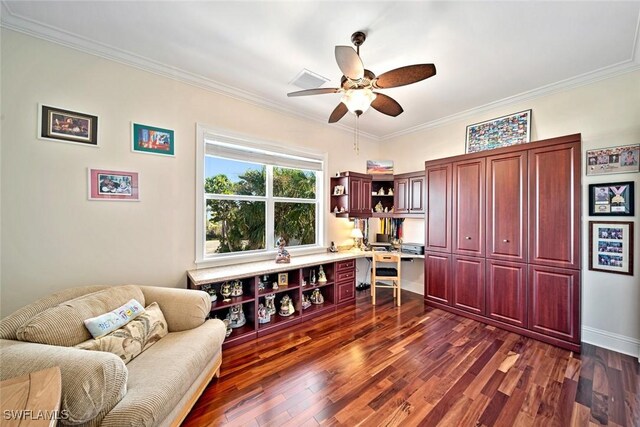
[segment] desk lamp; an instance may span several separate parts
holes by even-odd
[[[351,232],[350,238],[351,236],[354,240],[354,245],[353,249],[358,250],[360,250],[360,240],[364,237],[362,232],[359,227],[354,227]]]

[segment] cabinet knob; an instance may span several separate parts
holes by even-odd
[[[507,239],[503,239],[504,244],[505,243],[509,243],[509,240]]]
[[[471,237],[469,236],[465,236],[466,241],[467,240],[471,240]]]

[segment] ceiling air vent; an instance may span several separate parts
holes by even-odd
[[[317,88],[330,80],[318,74],[312,72],[306,69],[304,69],[298,73],[290,83],[290,84],[302,89],[312,89]]]

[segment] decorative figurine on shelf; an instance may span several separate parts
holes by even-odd
[[[290,263],[290,256],[289,252],[285,249],[286,240],[284,238],[280,237],[276,240],[276,244],[278,247],[278,252],[276,258],[276,263]]]
[[[275,301],[275,296],[276,295],[273,294],[265,296],[265,301],[267,312],[271,315],[272,315],[276,314]]]
[[[312,293],[310,299],[311,303],[318,305],[322,304],[324,303],[324,299],[320,289],[315,289]]]
[[[326,283],[327,281],[326,275],[323,269],[322,264],[319,268],[318,279],[318,283],[321,284]]]
[[[334,242],[332,240],[331,245],[329,248],[329,252],[334,253],[338,252],[338,251],[337,247],[336,247]]]
[[[333,212],[335,213],[339,213],[339,210],[337,206],[335,206]]]
[[[385,213],[389,212],[388,211],[388,207],[385,207],[384,210]]]
[[[389,196],[393,196],[394,194],[393,190],[394,189],[390,188],[387,193]]]
[[[259,281],[258,287],[258,291],[260,292],[264,292],[268,284],[268,280],[269,280],[267,275],[263,275],[262,280]]]
[[[279,289],[279,286],[277,282],[275,280],[272,284],[272,289],[275,290]]]
[[[313,287],[316,283],[316,277],[315,270],[312,270],[311,273],[310,279],[310,283]]]
[[[307,294],[303,294],[302,309],[305,310],[311,306],[312,304],[309,298],[309,295]]]
[[[340,209],[340,213],[346,212],[345,211],[345,207],[341,207]]]
[[[211,303],[212,302],[215,302],[217,299],[217,297],[215,289],[212,287],[208,289],[207,292],[209,294]]]
[[[224,282],[222,285],[221,290],[220,292],[223,297],[226,298],[230,297],[232,292],[232,288],[230,284],[228,282]]]
[[[263,324],[265,323],[269,323],[271,319],[271,315],[268,311],[266,307],[261,303],[260,302],[258,309],[257,314],[258,312],[258,323]]]
[[[233,287],[231,292],[231,296],[235,297],[240,296],[244,295],[243,294],[242,282],[239,280],[238,280],[234,282]]]
[[[382,213],[384,210],[384,208],[381,202],[379,201],[375,206],[375,212]]]
[[[236,305],[232,305],[229,312],[227,316],[231,328],[237,328],[241,327],[246,324],[246,319],[240,303]]]
[[[384,188],[381,187],[378,191],[378,195],[385,195],[385,191]]]
[[[307,286],[307,282],[306,279],[303,278],[302,281],[301,286],[303,287]]]
[[[294,308],[293,303],[291,299],[288,295],[285,294],[282,299],[280,303],[281,305],[279,313],[281,316],[286,317],[290,316],[294,314]]]

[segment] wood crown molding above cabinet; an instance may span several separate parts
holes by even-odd
[[[580,351],[580,254],[581,170],[581,134],[566,136],[493,150],[425,162],[426,215],[425,238],[425,300],[429,304],[530,336],[575,351]]]

